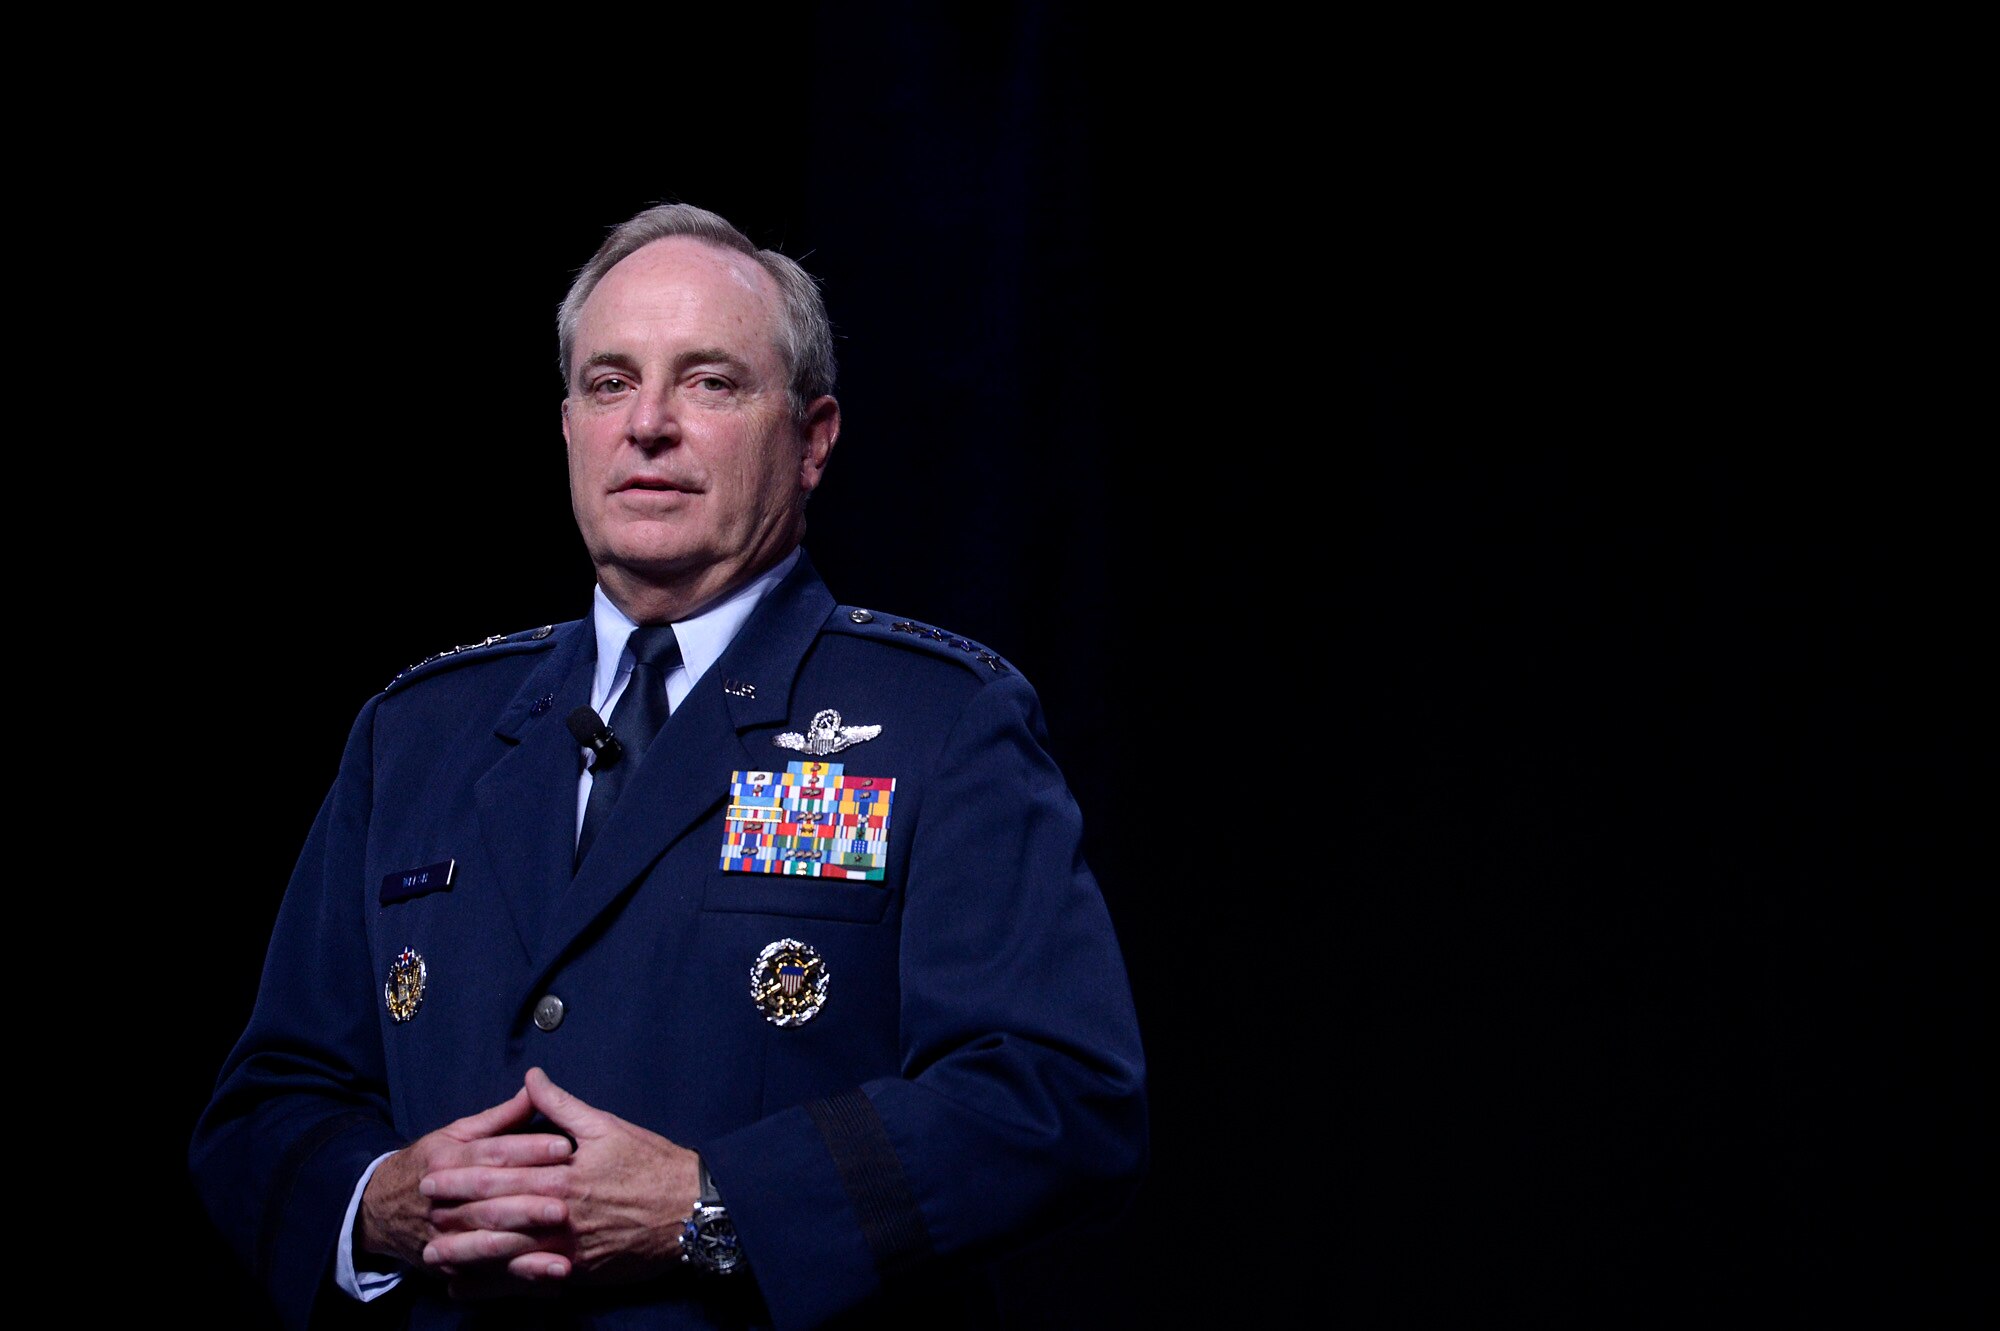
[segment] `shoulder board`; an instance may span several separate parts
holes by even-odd
[[[509,653],[505,649],[523,649],[541,646],[552,636],[558,626],[553,623],[509,634],[495,634],[477,642],[456,646],[428,656],[399,672],[383,689],[386,694],[420,676],[425,676],[471,661]]]
[[[956,655],[980,673],[1009,674],[1012,670],[1000,656],[979,643],[917,621],[877,613],[861,607],[840,605],[827,626],[861,636],[900,641],[904,644],[928,648],[941,655]]]

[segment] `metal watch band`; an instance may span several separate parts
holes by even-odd
[[[683,1227],[680,1255],[682,1262],[714,1275],[734,1274],[745,1266],[735,1228],[704,1161],[697,1157],[699,1194]]]

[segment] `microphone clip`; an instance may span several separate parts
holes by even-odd
[[[566,717],[566,726],[579,745],[592,753],[591,770],[595,772],[605,770],[614,765],[624,756],[623,747],[615,735],[594,710],[587,706],[579,706]]]

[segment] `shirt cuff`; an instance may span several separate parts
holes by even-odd
[[[381,1271],[357,1270],[354,1260],[353,1236],[360,1204],[367,1185],[380,1164],[395,1152],[391,1151],[379,1156],[369,1164],[355,1187],[346,1210],[337,1248],[335,1275],[336,1284],[346,1294],[363,1302],[372,1301],[396,1287],[403,1278],[403,1270]],[[386,1262],[391,1259],[375,1258]]]

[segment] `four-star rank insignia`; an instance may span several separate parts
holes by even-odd
[[[823,958],[811,945],[786,937],[764,947],[751,968],[751,998],[769,1022],[781,1027],[799,1026],[813,1018],[825,1004],[829,975]]]
[[[385,1001],[392,1019],[399,1024],[410,1020],[422,1004],[427,981],[427,968],[422,956],[407,946],[393,961],[384,988]]]

